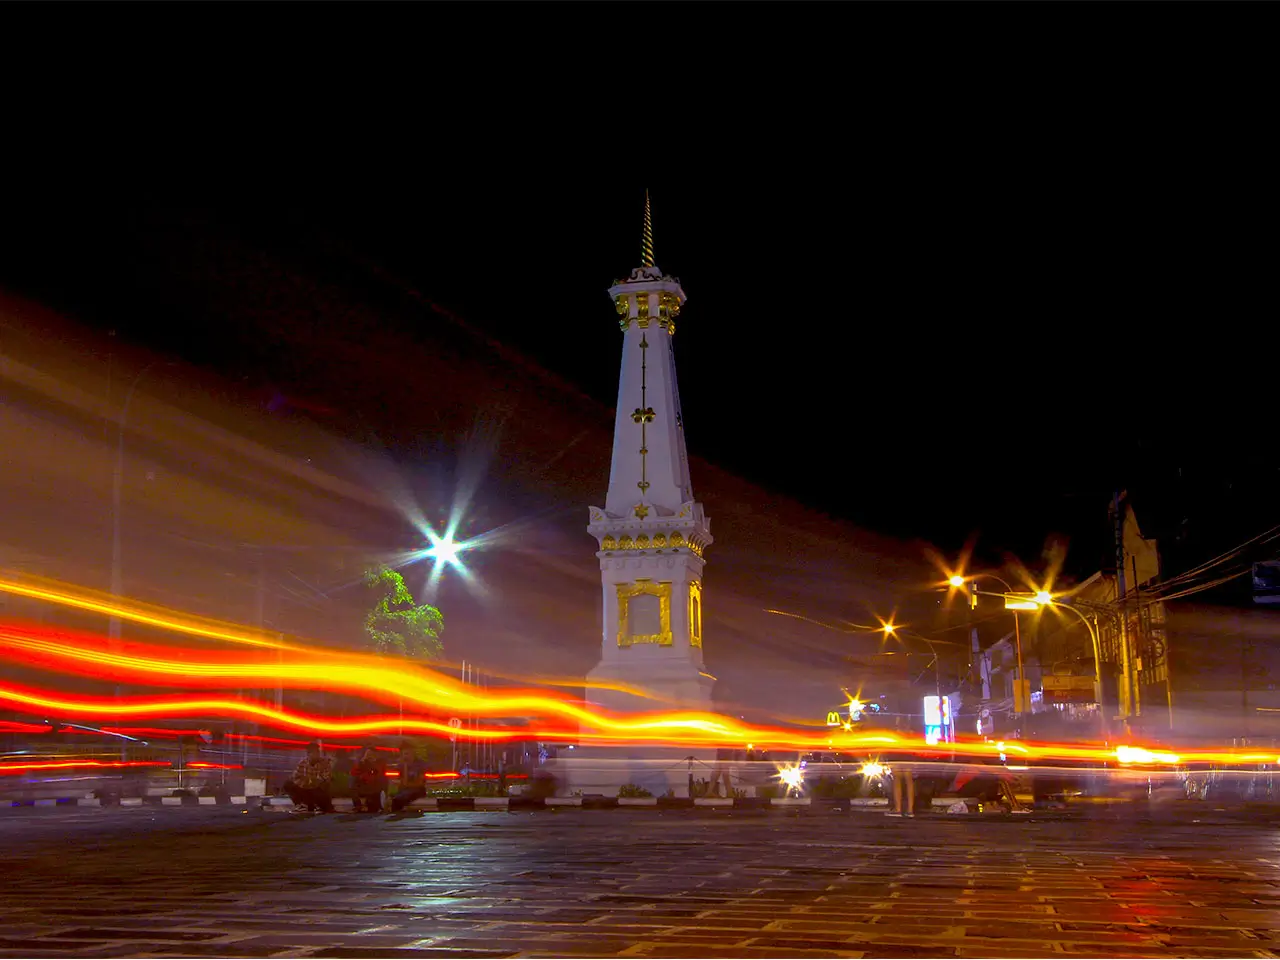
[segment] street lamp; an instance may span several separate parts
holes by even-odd
[[[1089,631],[1093,649],[1095,668],[1095,696],[1099,711],[1104,739],[1108,739],[1109,735],[1102,695],[1100,640],[1096,625],[1072,604],[1053,597],[1049,592],[1041,590],[1034,593],[1007,593],[1003,595],[1006,608],[1015,612],[1015,624],[1018,610],[1033,610],[1048,607],[1055,609],[1067,609],[1079,617]],[[1018,667],[1021,671],[1021,660]]]
[[[1005,601],[1005,609],[1013,612],[1015,627],[1015,643],[1017,662],[1015,713],[1020,717],[1026,710],[1029,692],[1025,681],[1020,636],[1020,623],[1017,611],[1036,610],[1051,600],[1050,594],[1041,591],[1035,594],[1020,595],[1015,592],[1009,583],[997,575],[989,573],[974,574],[969,578],[956,574],[949,577],[948,582],[952,587],[966,590],[969,594],[970,608],[975,610],[978,595],[983,592],[976,588],[976,581],[983,578],[995,580],[1003,586],[1006,592],[996,596],[1002,596]]]
[[[935,670],[935,692],[939,706],[941,712],[943,700],[941,691],[940,668],[940,659],[934,640],[926,636],[913,632],[909,634],[904,633],[900,627],[891,621],[881,621],[881,629],[886,639],[893,637],[907,637],[923,640],[928,646],[932,655],[932,664]],[[950,725],[954,731],[954,718]]]

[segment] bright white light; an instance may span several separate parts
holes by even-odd
[[[1035,594],[1034,600],[1037,604],[1044,605],[1051,604],[1053,600],[1052,595],[1045,591],[1040,591]]]
[[[954,575],[949,578],[949,584],[955,588],[960,588],[965,585],[965,581],[963,577],[958,575]]]
[[[434,559],[437,563],[453,565],[458,565],[460,552],[464,549],[464,545],[453,540],[452,536],[446,533],[442,538],[429,533],[428,535],[431,545],[426,551],[426,555]]]
[[[877,762],[872,761],[864,764],[861,769],[861,774],[865,777],[879,777],[884,776],[887,772],[887,768]]]
[[[800,791],[803,783],[803,770],[797,766],[788,766],[779,768],[778,778],[787,786],[788,790]]]

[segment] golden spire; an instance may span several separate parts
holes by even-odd
[[[646,189],[643,223],[642,244],[642,267],[654,267],[654,262],[652,232],[649,195]]]

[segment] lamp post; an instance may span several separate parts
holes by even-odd
[[[940,716],[942,711],[943,697],[941,690],[940,669],[940,658],[935,643],[949,644],[949,641],[936,641],[922,634],[913,632],[909,633],[891,622],[884,622],[881,629],[886,639],[890,637],[907,637],[924,641],[929,647],[932,657],[932,665],[935,671],[935,693],[938,701]],[[954,740],[955,720],[948,707],[947,722],[943,725],[950,728]]]
[[[1018,596],[1009,583],[997,575],[988,573],[974,574],[968,578],[958,575],[953,575],[947,580],[950,586],[968,591],[970,601],[970,609],[976,608],[977,597],[981,592],[974,585],[978,579],[993,579],[1005,588],[1006,594],[983,594],[987,595],[1002,596],[1005,600],[1005,608],[1013,613],[1015,629],[1015,644],[1017,668],[1015,702],[1015,712],[1020,719],[1027,705],[1028,693],[1024,675],[1018,611],[1038,609],[1040,605],[1032,600],[1025,605],[1012,605],[1009,598]]]
[[[1072,604],[1056,598],[1046,591],[1031,593],[983,594],[1002,597],[1005,601],[1006,608],[1014,611],[1023,610],[1036,610],[1048,607],[1071,610],[1083,622],[1089,631],[1093,648],[1095,671],[1095,696],[1100,715],[1104,740],[1109,739],[1109,729],[1106,719],[1102,695],[1100,640],[1095,621],[1092,621]]]

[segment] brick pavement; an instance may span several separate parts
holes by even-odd
[[[303,818],[284,813],[213,807],[191,810],[36,809],[0,819],[0,859],[10,880],[1,901],[0,956],[493,957],[1024,957],[1029,956],[1280,957],[1280,857],[1273,824],[1213,815],[1212,811],[1080,816],[886,818],[873,813],[806,809],[766,812],[723,809],[431,813],[405,818],[339,816]]]

